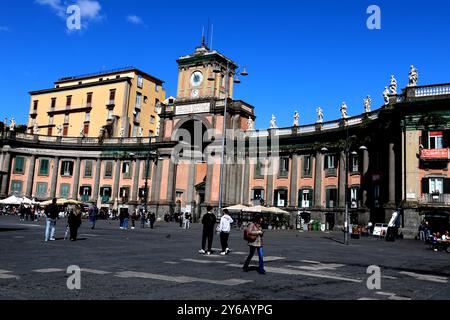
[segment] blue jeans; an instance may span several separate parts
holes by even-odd
[[[263,250],[263,247],[259,247],[249,246],[250,248],[250,252],[248,257],[247,258],[243,267],[244,269],[248,269],[249,267],[250,262],[252,259],[256,251],[258,252],[259,262],[259,272],[264,272]]]
[[[126,229],[128,229],[128,227],[129,219],[127,218],[125,218],[123,223],[123,227]]]
[[[48,218],[46,220],[45,240],[46,241],[47,241],[51,239],[54,239],[56,222],[56,219],[52,219]]]

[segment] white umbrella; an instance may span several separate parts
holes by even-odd
[[[225,208],[226,209],[230,211],[246,211],[250,208],[248,207],[240,204],[238,205],[237,205]]]
[[[14,195],[8,198],[1,201],[0,200],[0,204],[9,205],[21,205],[23,203],[23,199],[18,197]]]

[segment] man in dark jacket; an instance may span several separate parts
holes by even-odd
[[[54,198],[49,206],[48,205],[45,212],[46,214],[46,224],[45,237],[45,241],[55,241],[55,231],[56,221],[58,217],[59,212],[57,204],[57,200],[58,199]]]
[[[217,220],[216,216],[214,215],[212,206],[208,206],[207,209],[207,213],[203,216],[202,221],[203,226],[202,241],[202,249],[198,251],[201,254],[205,254],[206,252],[209,256],[212,252],[212,246],[213,238],[215,227]],[[208,241],[208,251],[205,251],[206,241],[207,239]]]

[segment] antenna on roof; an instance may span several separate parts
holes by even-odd
[[[201,44],[204,48],[205,44],[205,29],[203,26],[202,31],[202,44]]]
[[[213,41],[214,27],[212,23],[211,25],[211,38],[210,49],[212,52],[213,48]]]

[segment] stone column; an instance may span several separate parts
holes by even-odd
[[[189,165],[188,179],[187,194],[187,203],[190,204],[195,200],[194,194],[195,192],[195,183],[196,167],[195,160],[192,159]]]
[[[32,155],[30,159],[30,164],[27,181],[26,194],[27,197],[31,198],[32,196],[33,185],[35,173],[35,168],[36,156],[34,155]]]
[[[141,167],[141,161],[140,159],[136,159],[135,166],[134,178],[133,183],[132,197],[132,201],[138,201],[138,193],[140,177]]]
[[[396,200],[395,177],[395,149],[394,151],[395,146],[394,143],[389,143],[389,203],[394,204],[395,204]]]
[[[160,186],[161,186],[162,176],[162,164],[161,160],[154,162],[153,177],[152,177],[151,198],[151,202],[159,202]]]
[[[121,166],[121,160],[117,158],[115,167],[114,184],[113,190],[114,200],[118,199],[117,200],[118,202],[119,198],[119,188],[120,184]]]
[[[298,176],[298,156],[295,152],[292,157],[292,161],[290,179],[290,189],[289,206],[292,207],[297,207],[297,203],[298,193],[297,188],[298,190],[298,182],[297,184]]]
[[[366,205],[368,198],[368,189],[367,191],[369,184],[369,177],[367,176],[369,168],[369,154],[368,150],[364,150],[363,153],[363,170],[362,175],[363,195],[363,206],[367,206]]]
[[[339,161],[339,176],[338,180],[339,182],[339,206],[343,208],[345,207],[345,203],[346,199],[345,200],[346,188],[346,165],[347,159],[346,155],[344,151],[341,151]]]
[[[51,187],[50,197],[55,199],[56,195],[57,184],[58,178],[59,168],[59,164],[60,160],[58,156],[57,155],[54,159],[53,170],[52,172]]]
[[[237,205],[242,203],[242,189],[243,169],[243,165],[237,163],[236,166],[236,175],[235,194],[234,199]]]
[[[206,187],[205,185],[205,201],[207,204],[211,204],[212,202],[212,193],[211,193],[213,174],[214,170],[214,166],[213,159],[208,159],[213,163],[208,163],[207,166]]]
[[[175,198],[176,188],[175,184],[176,170],[176,165],[170,157],[169,160],[169,170],[168,174],[167,191],[167,200],[171,205],[175,203]]]
[[[250,174],[250,161],[249,157],[246,157],[245,160],[243,182],[243,187],[242,194],[243,192],[242,201],[244,205],[248,205],[250,201],[249,202]]]
[[[3,166],[3,170],[5,173],[2,178],[1,192],[1,196],[5,198],[8,194],[8,179],[10,174],[11,168],[11,154],[8,152],[6,152],[5,156],[4,154]]]
[[[94,187],[92,197],[92,198],[95,204],[96,202],[97,204],[99,195],[99,190],[101,175],[101,159],[97,159],[96,161],[95,178]]]
[[[273,204],[273,191],[274,174],[276,174],[274,166],[274,159],[276,158],[270,157],[268,159],[269,162],[267,168],[267,176],[266,195],[266,199],[265,201],[268,206],[272,206]]]
[[[319,151],[316,152],[315,161],[315,176],[314,197],[314,205],[317,207],[322,207],[322,188],[323,166],[323,154]]]
[[[79,185],[81,174],[80,175],[81,163],[81,159],[77,157],[76,161],[74,173],[74,181],[72,193],[72,198],[76,200],[78,199],[79,191]]]

